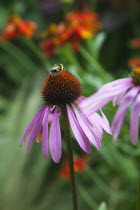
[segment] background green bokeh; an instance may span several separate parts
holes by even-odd
[[[53,0],[30,0],[26,1],[20,0],[9,1],[1,0],[0,5],[0,30],[1,32],[12,14],[17,13],[21,15],[23,19],[34,21],[38,24],[38,32],[46,29],[52,23],[58,23],[64,19],[65,14],[70,11],[83,5],[88,5],[91,10],[99,13],[103,28],[93,39],[83,40],[81,47],[78,53],[74,53],[69,45],[58,49],[57,55],[46,59],[42,52],[35,41],[22,38],[10,42],[4,43],[0,42],[0,210],[61,210],[72,210],[70,185],[69,181],[64,180],[58,176],[61,166],[66,159],[66,153],[64,148],[62,157],[59,164],[54,164],[50,157],[46,160],[41,153],[41,144],[34,143],[31,148],[28,155],[25,154],[25,143],[19,148],[19,140],[26,127],[42,103],[40,92],[41,85],[48,72],[47,70],[56,63],[63,63],[66,69],[78,77],[83,86],[83,95],[88,96],[92,94],[105,83],[112,81],[118,78],[127,77],[131,70],[126,63],[131,57],[140,55],[140,50],[136,50],[130,48],[130,40],[136,38],[140,37],[140,4],[135,0],[124,1],[110,0],[79,1],[65,0],[61,1]],[[102,143],[102,148],[99,152],[92,146],[92,153],[89,157],[89,167],[83,172],[76,174],[79,210],[132,210],[136,208],[136,201],[140,152],[139,142],[135,147],[131,145],[129,134],[129,123],[130,115],[128,111],[120,136],[117,142],[113,142],[111,135],[105,134]],[[109,120],[111,122],[117,109],[110,103],[103,109]],[[74,147],[74,152],[76,156],[83,155],[83,151],[80,149],[72,135]],[[62,137],[63,144],[65,149],[65,142]],[[62,133],[63,135],[63,125],[61,125]]]

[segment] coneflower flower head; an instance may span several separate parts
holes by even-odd
[[[133,68],[131,75],[133,79],[133,82],[134,84],[139,86],[140,84],[140,66],[136,66],[138,67]]]
[[[76,77],[69,72],[65,71],[63,71],[61,63],[60,65],[57,66],[57,65],[50,69],[51,73],[46,79],[43,85],[42,89],[42,93],[43,99],[47,105],[51,106],[56,105],[60,106],[73,103],[73,102],[81,96],[82,92],[82,88],[80,83]]]
[[[103,133],[103,129],[110,133],[110,128],[107,120],[104,114],[102,112],[102,118],[98,113],[94,113],[94,115],[88,117],[80,110],[79,105],[85,98],[81,96],[82,92],[82,88],[80,83],[76,77],[69,72],[65,71],[62,64],[59,64],[50,69],[50,74],[45,80],[43,84],[41,92],[44,103],[39,110],[26,129],[21,139],[20,144],[21,144],[29,133],[29,136],[26,147],[27,152],[33,140],[35,140],[38,142],[42,142],[42,149],[44,157],[48,157],[48,150],[50,150],[50,153],[54,162],[58,163],[60,159],[62,153],[61,136],[61,132],[60,127],[59,118],[64,107],[66,108],[69,121],[70,125],[78,143],[85,152],[90,153],[91,151],[90,140],[98,150],[101,148],[101,141]],[[97,118],[99,120],[97,123]]]
[[[83,103],[81,103],[80,108],[88,115],[90,115],[99,109],[100,109],[105,105],[111,100],[113,99],[113,105],[117,105],[120,101],[121,103],[113,120],[111,128],[114,139],[115,140],[117,139],[120,133],[121,129],[127,109],[129,105],[133,103],[132,110],[131,108],[130,127],[130,133],[131,139],[133,144],[136,144],[138,140],[139,132],[139,125],[140,105],[140,66],[133,68],[131,75],[131,77],[122,79],[119,79],[113,82],[111,82],[103,86],[99,89],[99,91],[83,101]]]

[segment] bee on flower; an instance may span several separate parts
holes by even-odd
[[[68,120],[71,128],[79,145],[86,153],[91,154],[91,148],[90,141],[99,151],[101,147],[101,140],[103,136],[103,128],[106,132],[111,133],[110,128],[108,121],[103,113],[101,112],[102,116],[95,112],[92,116],[88,117],[85,113],[81,111],[80,106],[81,102],[86,99],[82,96],[82,88],[80,83],[76,77],[69,72],[64,70],[63,64],[55,64],[50,70],[49,68],[50,73],[45,80],[43,84],[41,93],[44,103],[29,124],[26,129],[20,141],[20,146],[28,135],[29,135],[26,147],[26,151],[28,151],[33,141],[35,140],[42,143],[42,149],[44,157],[47,158],[48,156],[48,151],[50,151],[51,157],[57,164],[60,160],[62,153],[61,131],[60,126],[59,118],[63,117],[64,110],[66,111]]]

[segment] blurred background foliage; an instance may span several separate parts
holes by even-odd
[[[19,149],[19,140],[25,128],[34,115],[41,103],[40,90],[42,82],[48,73],[48,69],[56,63],[63,63],[66,69],[78,77],[83,86],[83,93],[86,97],[92,94],[103,84],[118,78],[126,77],[130,74],[131,68],[129,60],[140,56],[140,50],[130,45],[132,39],[140,38],[140,3],[135,0],[127,0],[123,1],[119,0],[61,0],[30,0],[26,1],[20,0],[1,0],[0,7],[0,31],[2,33],[10,17],[14,14],[19,14],[23,19],[37,23],[36,34],[47,29],[51,23],[59,24],[65,17],[68,12],[85,7],[90,8],[90,10],[99,14],[99,19],[102,25],[101,29],[95,36],[82,40],[78,52],[74,52],[69,44],[57,48],[57,54],[46,58],[42,50],[39,46],[39,39],[28,39],[23,36],[13,40],[7,41],[0,41],[0,209],[5,210],[13,209],[42,210],[58,210],[71,209],[71,193],[69,180],[65,180],[59,176],[60,169],[66,159],[65,146],[64,140],[64,149],[60,164],[54,164],[51,158],[45,159],[41,152],[41,144],[34,143],[28,155],[25,154],[25,144]],[[135,208],[136,202],[136,191],[138,179],[138,173],[140,150],[139,144],[135,147],[131,146],[129,135],[129,112],[128,114],[120,136],[117,142],[113,142],[111,136],[105,134],[102,144],[102,149],[98,152],[94,147],[92,153],[89,157],[88,166],[83,172],[76,174],[79,208],[83,210],[93,209],[104,210],[125,210],[123,209],[131,210]],[[111,103],[103,109],[111,123],[117,107],[112,107]],[[74,145],[74,152],[76,156],[80,156],[84,154],[73,139]]]

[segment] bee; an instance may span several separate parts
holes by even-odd
[[[56,64],[51,68],[49,70],[52,75],[58,74],[56,73],[60,73],[59,72],[64,70],[64,66],[61,64]]]

